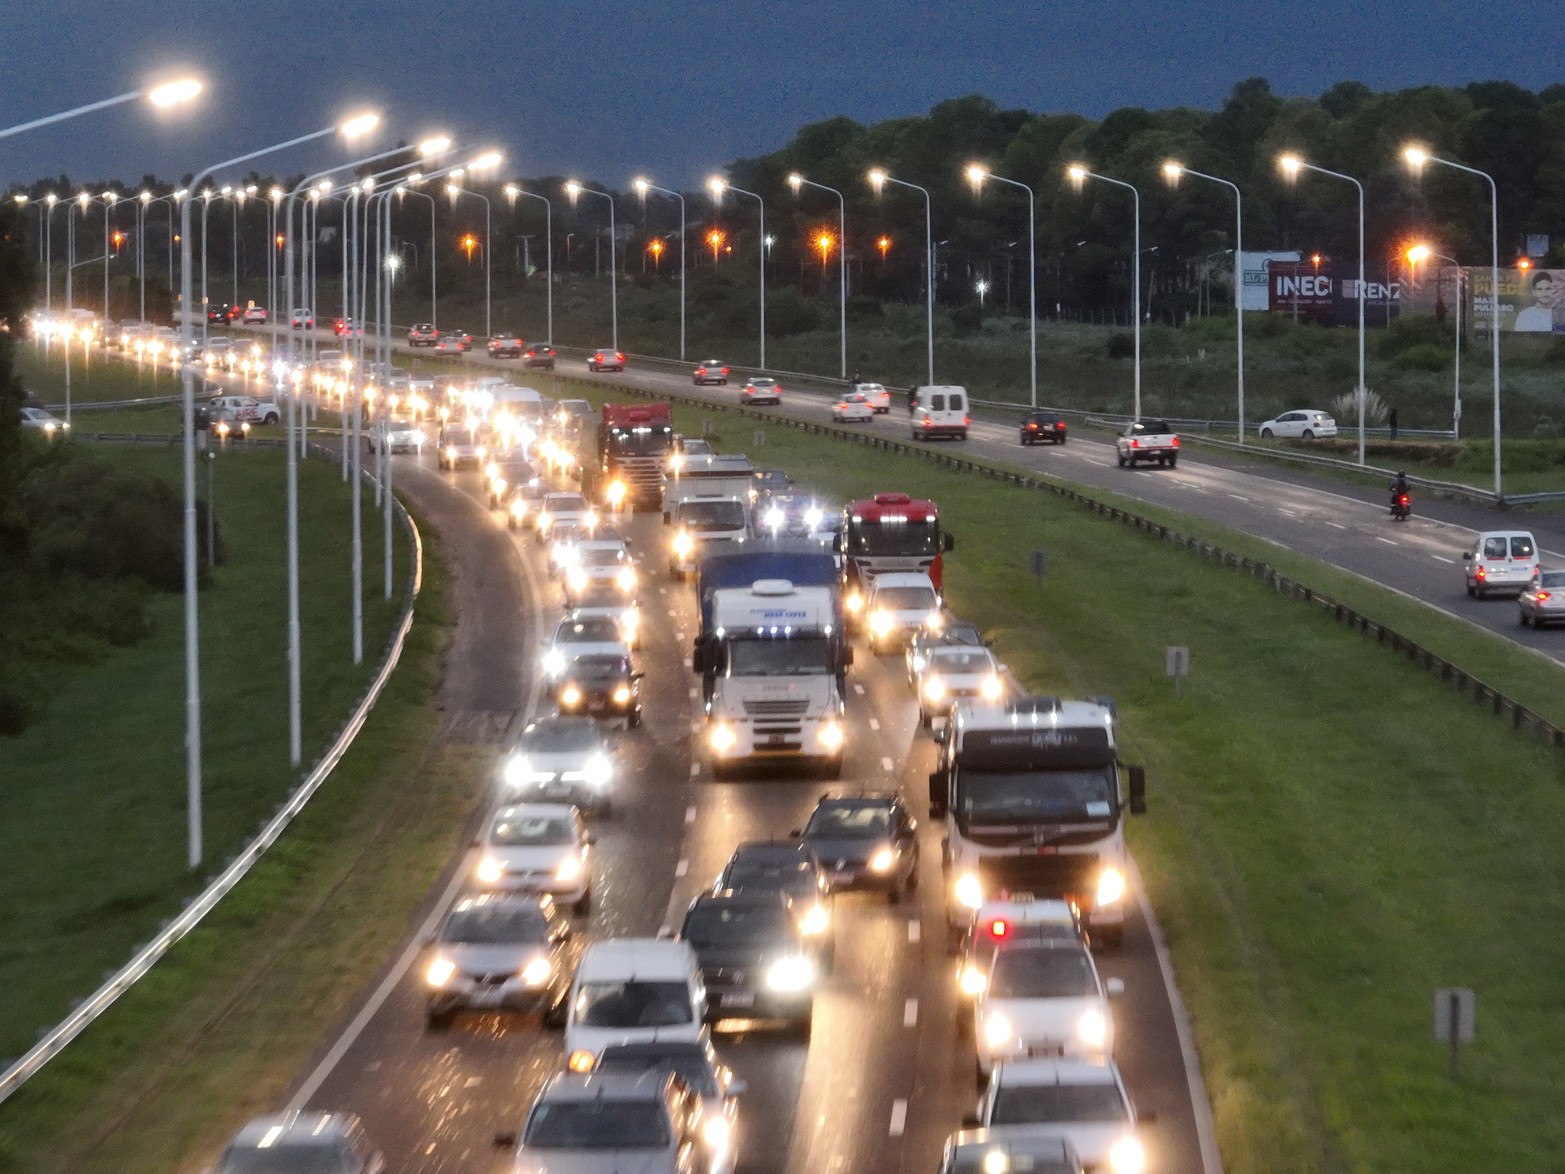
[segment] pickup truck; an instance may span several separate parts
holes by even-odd
[[[1180,441],[1173,428],[1161,420],[1138,420],[1129,424],[1116,440],[1118,467],[1133,467],[1141,461],[1154,462],[1171,468],[1176,466],[1180,448]]]

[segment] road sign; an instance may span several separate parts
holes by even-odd
[[[1030,552],[1029,563],[1030,569],[1037,583],[1041,585],[1048,571],[1048,556],[1045,550],[1034,550]]]
[[[712,421],[710,417],[703,417],[701,421],[700,430],[702,436],[706,437],[710,436],[712,429]]]
[[[766,438],[765,430],[761,429],[756,429],[753,433],[753,447],[764,447]]]
[[[1434,998],[1434,1042],[1447,1044],[1450,1049],[1448,1074],[1454,1081],[1457,1077],[1460,1045],[1472,1043],[1475,1037],[1476,994],[1471,988],[1438,988]]]
[[[1166,675],[1174,681],[1176,698],[1180,693],[1180,682],[1190,675],[1190,654],[1188,646],[1167,646],[1166,651]]]

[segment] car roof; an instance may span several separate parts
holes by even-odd
[[[651,938],[611,938],[589,942],[576,969],[576,982],[604,979],[654,981],[665,980],[685,980],[693,973],[697,965],[693,950],[687,943],[671,939]]]
[[[1054,1058],[1003,1061],[997,1066],[994,1079],[998,1085],[1117,1085],[1117,1070],[1112,1062],[1102,1063],[1083,1060]]]
[[[807,861],[813,866],[818,866],[818,860],[813,850],[799,842],[784,839],[784,841],[750,841],[739,844],[730,856],[729,865],[736,863],[786,863],[796,865],[802,861]]]
[[[322,1144],[354,1137],[361,1129],[359,1119],[354,1115],[340,1112],[297,1111],[252,1118],[235,1136],[231,1144],[253,1147],[260,1146],[263,1141],[269,1146],[283,1140],[292,1143],[307,1142],[317,1140]]]
[[[670,1075],[666,1072],[614,1073],[578,1073],[566,1071],[555,1073],[546,1083],[538,1095],[537,1102],[584,1102],[602,1099],[652,1101],[660,1100]]]
[[[687,913],[699,907],[766,907],[788,909],[792,903],[788,895],[778,890],[756,889],[723,889],[717,891],[698,894],[687,907]]]

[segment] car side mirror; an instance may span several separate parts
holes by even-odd
[[[1462,559],[1465,561],[1471,561],[1473,557],[1472,551],[1462,551]]]
[[[789,833],[789,838],[797,839],[802,838],[803,833],[801,828],[792,828]]]
[[[850,646],[844,650],[844,668],[853,667],[855,654],[853,648]]]
[[[982,1128],[982,1121],[980,1116],[976,1113],[969,1113],[962,1116],[962,1128]]]
[[[515,1148],[518,1141],[518,1134],[514,1131],[502,1131],[494,1134],[492,1143],[494,1148],[501,1149]]]
[[[1145,767],[1140,765],[1133,765],[1128,768],[1129,784],[1129,807],[1131,814],[1136,815],[1146,814],[1147,808],[1145,794]]]
[[[741,1079],[733,1079],[728,1086],[728,1095],[737,1097],[745,1094],[748,1090],[747,1082]]]
[[[942,550],[946,552],[953,551],[955,546],[954,535],[946,531],[942,536]]]
[[[1105,989],[1107,994],[1111,999],[1123,995],[1125,988],[1124,981],[1116,977],[1111,977],[1105,981]]]
[[[631,681],[640,681],[645,677],[645,673],[642,671],[635,671],[630,674]]]

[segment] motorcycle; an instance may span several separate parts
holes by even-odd
[[[1406,492],[1400,492],[1392,495],[1390,506],[1390,514],[1394,521],[1401,522],[1406,521],[1411,515],[1410,495]]]

